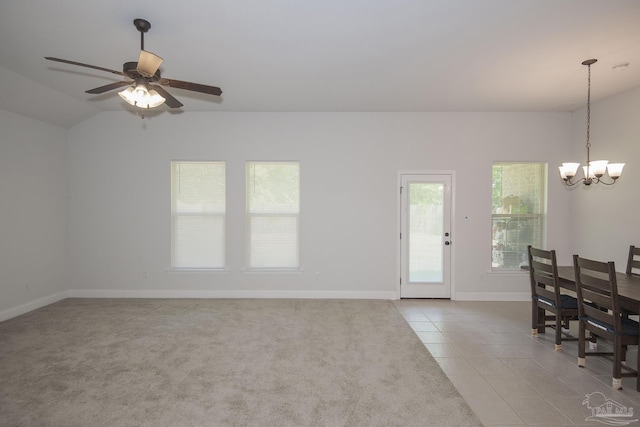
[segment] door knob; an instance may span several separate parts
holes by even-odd
[[[450,245],[450,242],[448,241],[443,242],[446,244],[444,245]]]

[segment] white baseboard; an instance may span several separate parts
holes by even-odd
[[[313,291],[269,290],[265,291],[251,290],[101,290],[71,289],[68,297],[77,298],[227,298],[272,298],[295,299],[383,299],[392,300],[397,299],[396,293],[388,291]]]
[[[64,291],[52,295],[34,300],[6,310],[0,311],[0,321],[4,321],[21,315],[37,309],[54,303],[69,297],[68,291]]]
[[[455,296],[455,300],[462,301],[531,301],[531,296],[530,292],[476,292],[478,293],[470,292],[457,292]]]

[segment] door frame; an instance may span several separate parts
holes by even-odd
[[[457,240],[455,214],[456,175],[454,170],[400,170],[397,174],[397,187],[396,199],[397,213],[396,238],[396,252],[397,256],[396,265],[397,269],[396,294],[396,300],[401,300],[401,285],[402,263],[401,255],[402,247],[402,241],[400,237],[402,230],[402,200],[401,196],[402,178],[403,175],[449,175],[451,179],[451,214],[450,223],[451,227],[450,270],[450,300],[456,300],[455,285],[455,256]]]

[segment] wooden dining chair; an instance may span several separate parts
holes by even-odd
[[[586,356],[613,356],[613,365],[612,388],[617,389],[622,389],[622,377],[638,377],[638,372],[622,364],[626,359],[627,345],[638,345],[639,326],[637,322],[624,316],[620,308],[615,267],[614,262],[602,262],[579,257],[574,255],[574,264],[576,288],[580,321],[579,326],[579,345],[578,366],[585,367]],[[592,335],[605,339],[613,343],[613,352],[595,351],[587,352],[585,348],[586,340],[586,330]],[[640,391],[640,380],[635,387]],[[638,359],[640,363],[640,351]]]
[[[634,245],[630,245],[627,264],[626,271],[626,275],[640,276],[640,248],[636,248]],[[622,309],[624,317],[628,317],[635,314],[624,309]]]
[[[627,263],[626,274],[631,275],[636,275],[640,276],[640,248],[637,248],[632,244],[629,249],[628,261]]]
[[[531,287],[532,307],[532,335],[537,337],[539,333],[544,333],[547,325],[555,329],[555,351],[562,351],[562,341],[577,340],[579,339],[563,332],[562,328],[569,329],[570,320],[578,320],[578,303],[575,297],[561,293],[561,288],[559,282],[555,250],[546,250],[535,248],[529,245],[527,249],[528,255]]]

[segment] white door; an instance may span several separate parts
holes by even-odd
[[[451,246],[452,242],[451,229],[451,188],[452,174],[401,174],[401,192],[400,201],[401,205],[400,228],[400,298],[450,298],[451,294]]]

